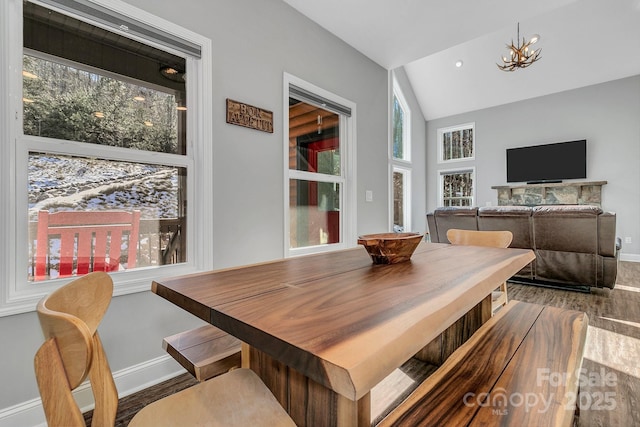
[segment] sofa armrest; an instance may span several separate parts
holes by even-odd
[[[439,243],[439,241],[435,219],[433,211],[426,214],[430,242],[437,243]]]
[[[621,248],[621,240],[616,237],[616,214],[612,212],[603,212],[598,217],[598,245],[599,254],[603,256],[608,256],[615,257]]]

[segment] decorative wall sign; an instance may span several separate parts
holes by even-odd
[[[273,133],[273,112],[232,100],[227,97],[226,117],[227,115],[226,122],[232,124],[250,128],[266,132]]]

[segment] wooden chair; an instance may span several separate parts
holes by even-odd
[[[85,420],[71,392],[89,377],[95,401],[92,426],[114,426],[118,402],[118,395],[115,384],[97,329],[110,303],[114,284],[109,275],[103,272],[92,272],[67,284],[41,300],[36,307],[45,340],[35,356],[35,373],[48,425],[53,426],[85,427]],[[268,389],[252,370],[237,369],[147,405],[133,419],[129,426],[223,425],[228,426],[246,426],[253,425],[276,426],[296,426]]]
[[[86,274],[92,271],[115,271],[119,269],[123,239],[127,247],[127,268],[133,268],[136,264],[140,215],[140,211],[63,211],[51,213],[47,211],[39,211],[38,218],[37,241],[35,263],[34,280],[43,280],[47,278],[49,273],[47,268],[51,258],[49,251],[51,237],[58,238],[60,242],[60,248],[59,277],[68,277],[75,274],[80,275]],[[128,240],[124,235],[128,233]]]
[[[481,246],[503,248],[508,248],[513,238],[511,231],[482,231],[453,229],[447,230],[447,237],[451,244],[458,245]],[[507,293],[507,285],[504,281],[497,290],[492,293],[492,312],[495,313],[501,307],[507,304],[508,300]]]

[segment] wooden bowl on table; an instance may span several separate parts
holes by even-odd
[[[374,264],[391,264],[408,261],[419,244],[423,240],[424,235],[420,233],[378,233],[360,236],[357,243],[363,245],[369,254]]]

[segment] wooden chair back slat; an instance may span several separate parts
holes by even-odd
[[[451,244],[458,245],[481,246],[489,247],[506,248],[509,246],[513,238],[511,231],[480,231],[456,229],[449,229],[447,232],[447,237]]]
[[[73,396],[71,387],[66,379],[66,375],[64,366],[55,338],[50,338],[39,349],[36,354],[34,361],[34,366],[43,407],[49,427],[51,426],[85,427],[85,421],[81,412]]]
[[[38,317],[46,340],[38,352],[35,361],[36,377],[49,425],[75,425],[75,412],[79,410],[72,397],[68,401],[67,396],[89,376],[96,405],[93,425],[113,425],[117,408],[118,397],[114,381],[97,329],[109,306],[113,291],[113,282],[109,275],[103,272],[94,272],[79,278],[60,288],[41,300],[37,306]],[[61,411],[69,413],[69,419],[57,412]],[[45,401],[54,402],[48,405]],[[50,364],[53,368],[47,369]]]
[[[451,244],[458,245],[480,246],[502,248],[508,248],[513,239],[512,231],[502,230],[495,231],[491,230],[481,231],[457,229],[448,229],[447,236]],[[506,305],[508,301],[508,292],[507,283],[503,282],[499,287],[499,291],[492,292],[492,314],[501,307]]]

